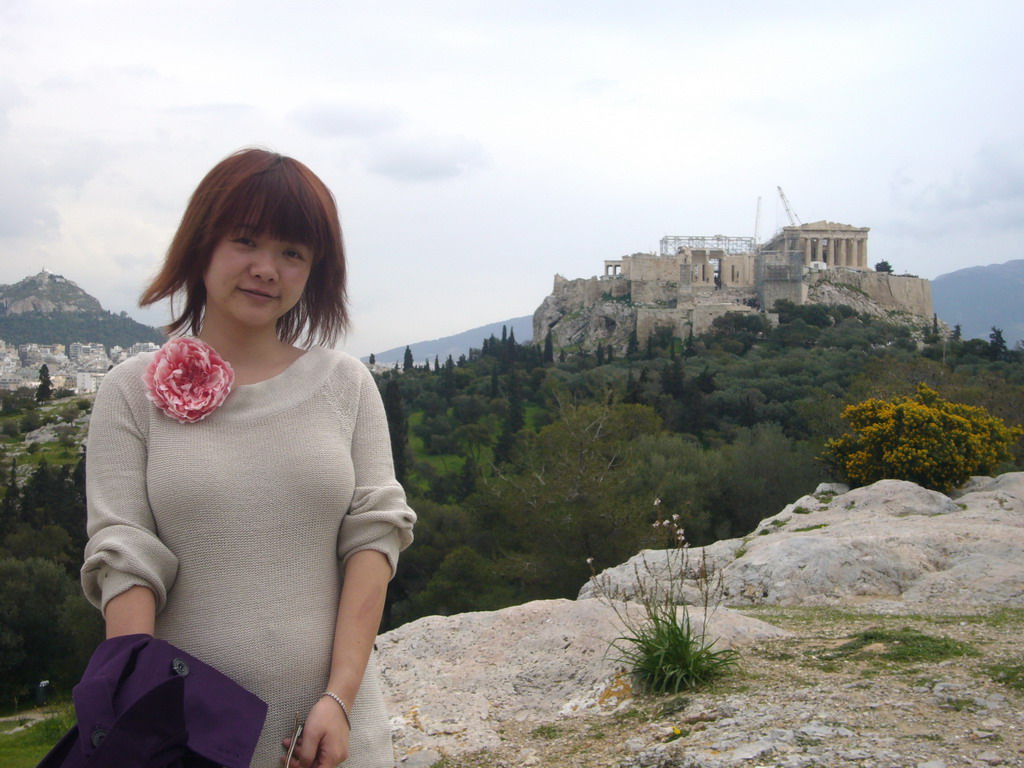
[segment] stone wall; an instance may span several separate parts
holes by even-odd
[[[622,274],[631,281],[680,281],[680,270],[684,260],[680,257],[664,257],[652,254],[636,254],[632,256],[624,257],[622,261]]]
[[[630,281],[630,296],[635,305],[651,305],[665,307],[674,306],[678,300],[679,294],[679,283],[675,281],[655,282],[640,282]]]
[[[694,307],[691,314],[691,321],[694,334],[701,334],[710,330],[715,319],[731,312],[738,312],[746,314],[753,314],[758,311],[746,305],[731,303],[707,304],[702,303]]]
[[[922,318],[931,319],[933,312],[930,281],[920,278],[868,271],[844,269],[834,269],[810,274],[804,279],[813,291],[819,283],[827,283],[861,292],[869,299],[884,310],[891,312],[906,312]]]
[[[641,345],[645,344],[649,336],[659,328],[669,327],[673,329],[673,334],[684,339],[688,334],[692,308],[659,308],[637,307],[636,312],[636,332],[638,340]]]

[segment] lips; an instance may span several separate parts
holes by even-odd
[[[249,295],[256,296],[256,297],[272,299],[277,298],[277,297],[265,292],[255,289],[238,288],[240,291]]]

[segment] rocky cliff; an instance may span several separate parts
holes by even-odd
[[[44,270],[37,274],[26,278],[15,284],[0,286],[0,315],[17,315],[34,312],[47,314],[58,312],[83,313],[103,311],[100,302],[65,277]]]
[[[767,301],[756,286],[723,285],[719,287],[696,286],[668,280],[630,279],[620,276],[568,280],[556,274],[552,293],[544,299],[533,315],[533,338],[540,344],[550,331],[555,348],[594,350],[598,346],[611,346],[620,354],[625,351],[631,335],[635,333],[639,344],[643,345],[649,335],[664,327],[680,338],[707,332],[716,318],[730,312],[751,313]],[[768,292],[803,304],[846,305],[863,314],[918,328],[932,321],[932,301],[929,281],[914,277],[850,269],[827,269],[808,272],[784,284],[787,290]]]

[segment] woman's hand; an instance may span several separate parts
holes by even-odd
[[[307,716],[304,727],[289,768],[334,768],[348,757],[349,741],[349,726],[340,706],[329,698],[323,697],[312,707]],[[284,745],[286,749],[291,745],[286,738]]]

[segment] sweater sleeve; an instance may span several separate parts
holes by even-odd
[[[148,407],[141,382],[140,364],[128,361],[110,372],[101,385],[90,420],[86,466],[87,532],[89,536],[81,578],[86,598],[102,611],[111,599],[137,585],[148,587],[155,594],[157,614],[162,610],[177,574],[178,560],[160,539],[148,498],[146,476],[147,438],[138,413]]]
[[[409,546],[413,540],[412,529],[417,517],[407,504],[404,490],[395,478],[388,426],[382,400],[371,374],[362,364],[357,362],[360,373],[358,377],[358,402],[352,439],[351,452],[355,477],[355,486],[351,506],[342,523],[338,543],[338,555],[344,564],[355,552],[368,549],[382,552],[388,559],[394,576],[400,551]]]

